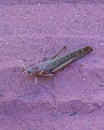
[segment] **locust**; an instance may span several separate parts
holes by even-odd
[[[92,47],[88,46],[82,48],[73,52],[66,54],[62,55],[64,56],[56,57],[67,47],[65,46],[57,52],[52,58],[42,61],[41,62],[36,64],[37,65],[31,65],[33,66],[26,67],[22,61],[21,59],[20,61],[23,68],[22,73],[22,74],[26,73],[27,75],[35,77],[46,76],[54,76],[54,74],[58,71],[62,69],[69,64],[83,57],[93,51]]]

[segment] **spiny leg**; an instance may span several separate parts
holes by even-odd
[[[51,59],[53,59],[57,57],[66,47],[65,45],[64,47],[57,52]]]

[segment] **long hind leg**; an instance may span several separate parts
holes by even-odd
[[[66,47],[65,45],[64,47],[57,52],[51,59],[53,59],[57,57]]]
[[[58,67],[51,71],[51,73],[55,73],[63,68],[75,60],[74,58],[72,59],[71,59]]]
[[[53,59],[57,57],[66,47],[65,45],[64,47],[57,52],[51,59]],[[38,61],[41,62],[43,62],[49,59],[45,57],[43,57],[42,60]]]

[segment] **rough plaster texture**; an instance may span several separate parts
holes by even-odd
[[[52,0],[54,1],[48,0],[0,0],[0,130],[104,130],[104,1],[102,0],[80,0],[75,2],[74,0]],[[39,78],[37,86],[35,84],[35,80],[25,75],[20,75],[21,66],[17,58],[18,56],[21,57],[24,62],[27,66],[39,62],[44,56],[49,58],[62,47],[65,45],[67,46],[66,50],[61,53],[61,55],[81,48],[87,45],[93,46],[93,52],[81,59],[69,65],[65,68],[57,73],[56,74],[54,80],[47,78]]]

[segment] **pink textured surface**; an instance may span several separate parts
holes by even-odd
[[[35,0],[26,1],[12,0],[0,0],[0,130],[70,130],[104,130],[104,4],[103,0],[81,1],[81,0],[74,2],[68,2],[68,0],[53,1],[45,0],[41,1]],[[21,66],[17,58],[18,56],[21,57],[26,65],[30,65],[36,63],[44,57],[50,57],[62,47],[66,44],[67,48],[61,55],[81,48],[87,45],[91,45],[94,51],[85,57],[67,66],[65,69],[60,71],[55,75],[55,79],[53,80],[49,78],[38,78],[38,83],[36,86],[35,83],[34,78],[31,78],[24,75],[20,75]]]

